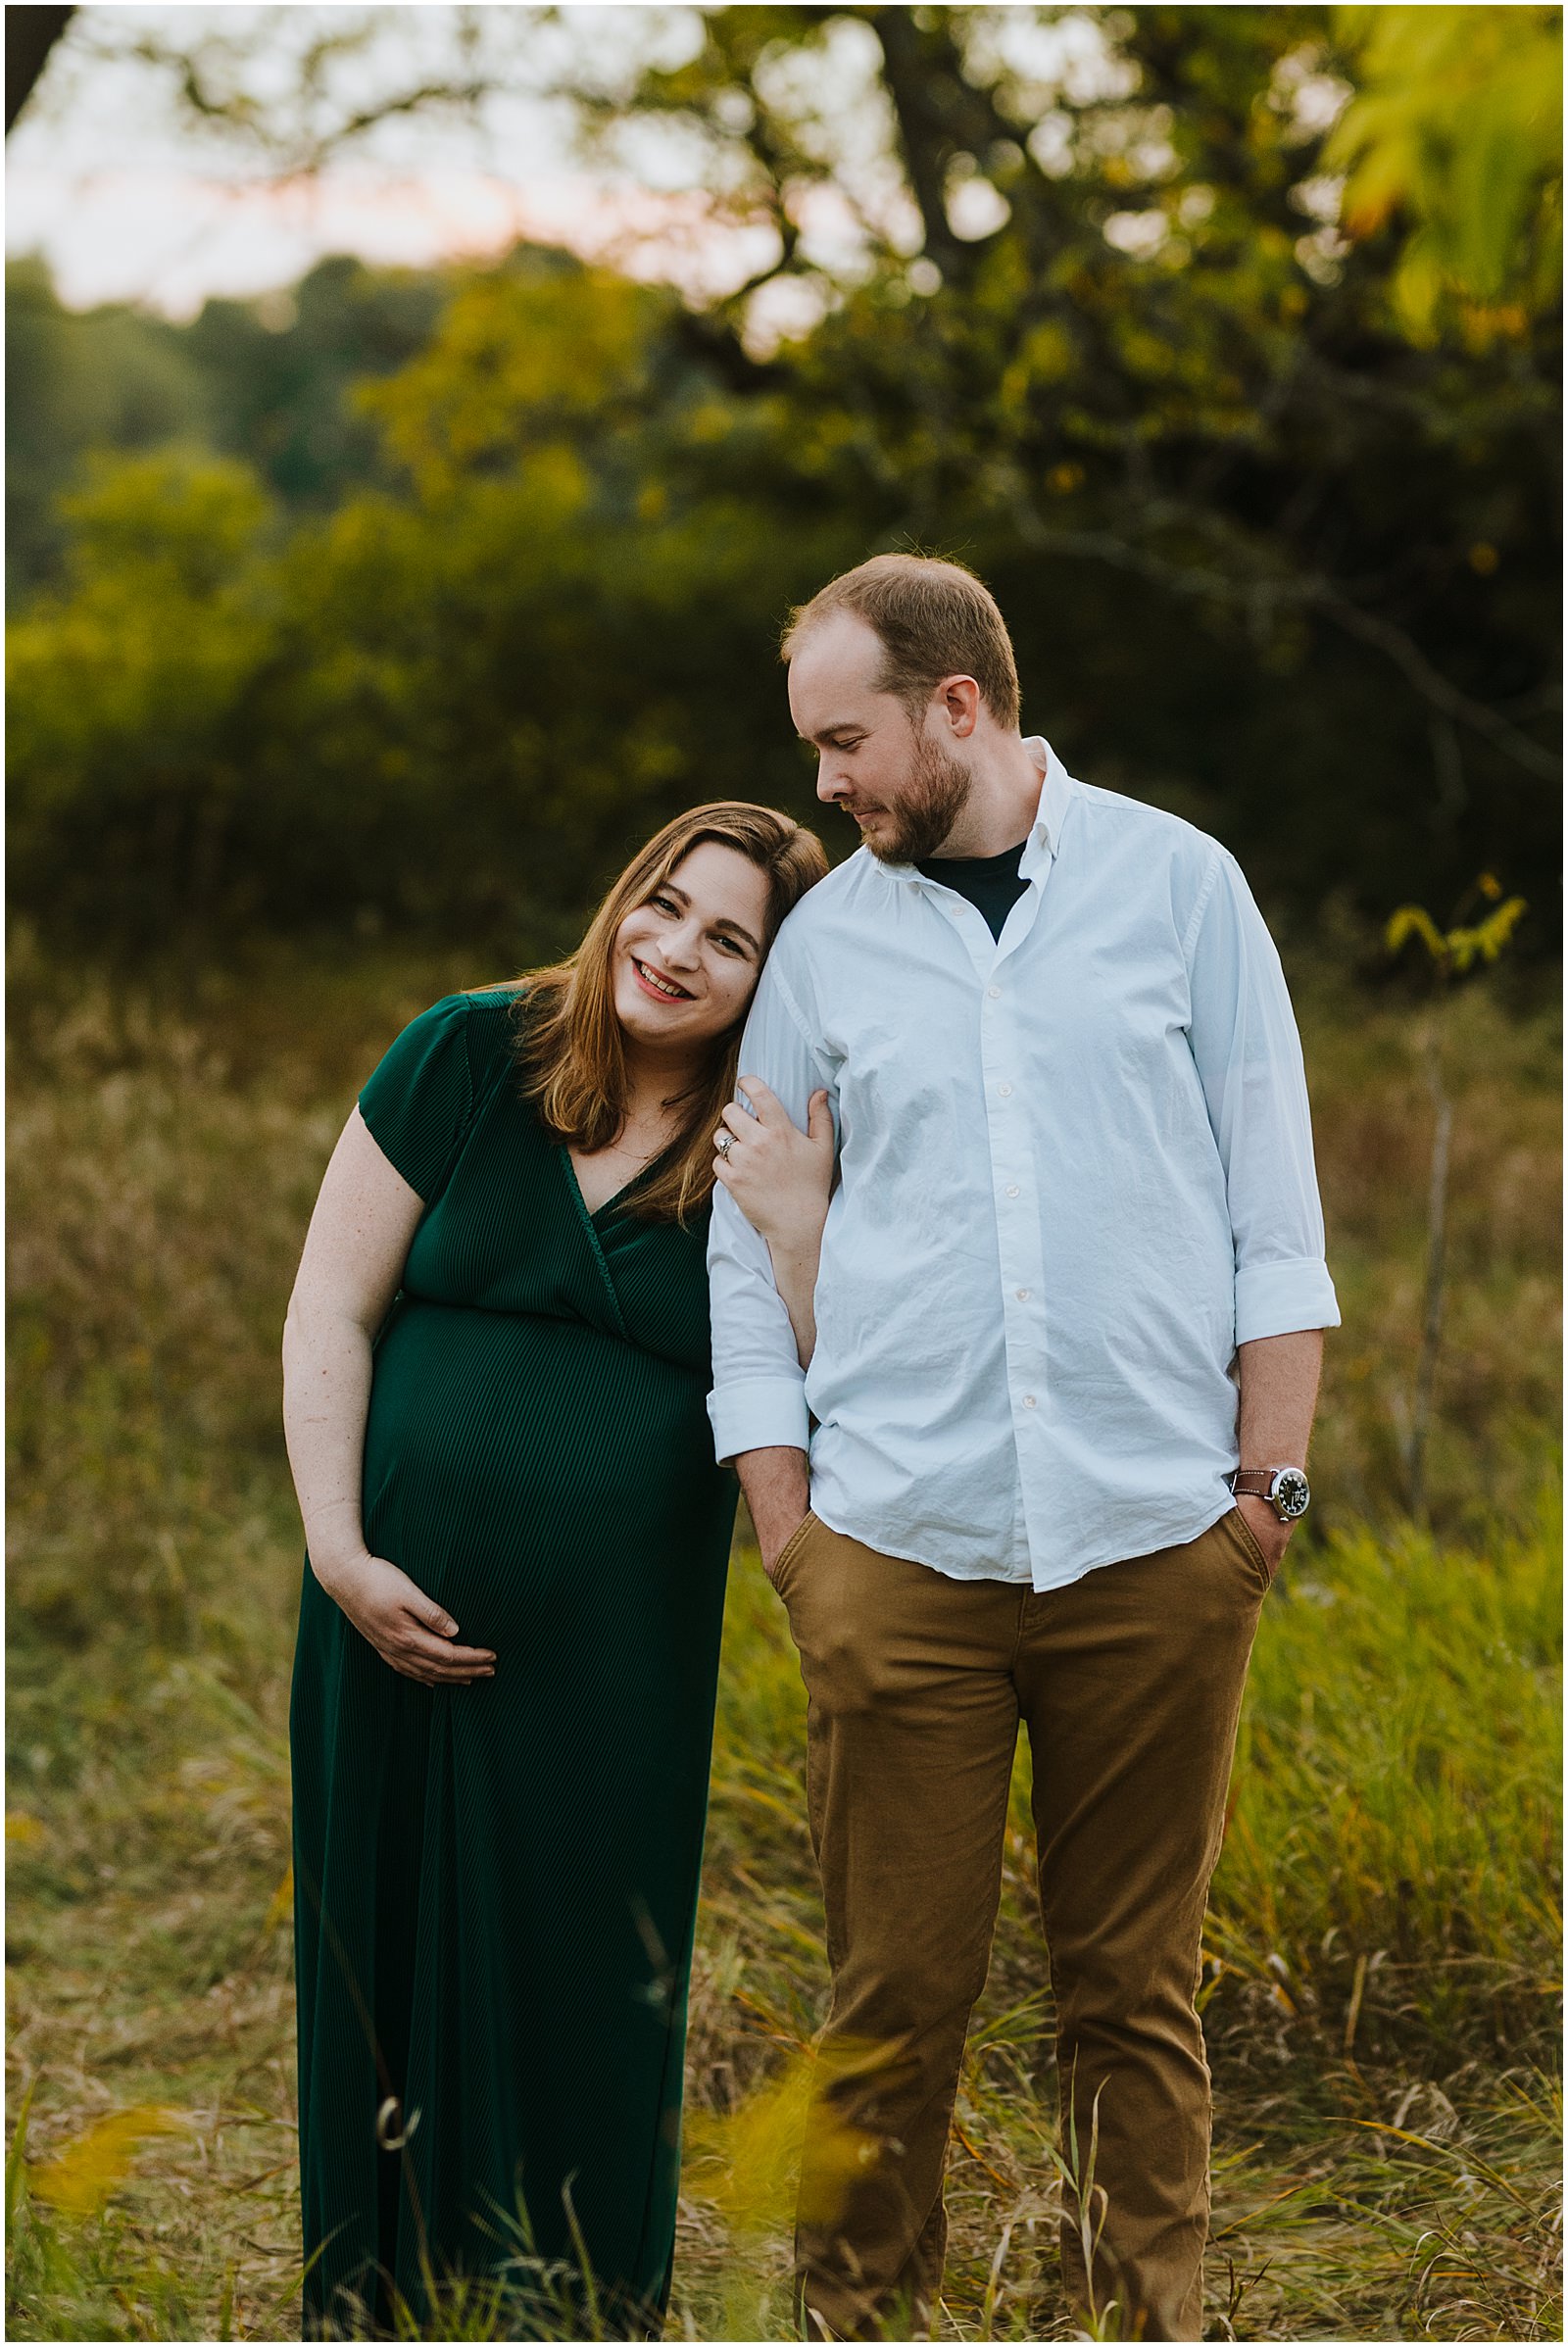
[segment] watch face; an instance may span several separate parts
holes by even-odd
[[[1309,1503],[1310,1491],[1306,1476],[1298,1469],[1285,1468],[1276,1477],[1269,1496],[1282,1520],[1291,1521],[1303,1515]]]

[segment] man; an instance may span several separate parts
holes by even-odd
[[[710,1242],[716,1447],[738,1465],[767,1570],[786,1602],[809,1698],[807,1794],[825,1899],[833,1997],[802,2179],[800,2284],[813,2336],[906,2336],[929,2323],[943,2270],[942,2167],[969,2012],[987,1974],[1017,1723],[1031,1737],[1041,1902],[1057,2012],[1066,2279],[1076,2308],[1143,2338],[1200,2338],[1210,2092],[1194,1994],[1246,1668],[1261,1602],[1300,1509],[1323,1338],[1340,1317],[1326,1266],[1300,1051],[1277,955],[1237,865],[1220,846],[1166,812],[1074,781],[1043,741],[1020,736],[1016,672],[1004,620],[982,583],[956,563],[884,555],[838,578],[795,614],[784,645],[794,723],[819,755],[818,795],[858,822],[863,849],[811,892],[779,932],[746,1030],[741,1069],[770,1089],[760,1127],[734,1111],[728,1158],[828,1091],[841,1149],[803,1367],[764,1243],[720,1189]]]

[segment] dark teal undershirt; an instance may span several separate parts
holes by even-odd
[[[956,891],[977,906],[998,943],[1009,911],[1028,885],[1020,875],[1019,866],[1026,840],[995,856],[972,858],[932,858],[920,861],[915,867],[924,875]]]

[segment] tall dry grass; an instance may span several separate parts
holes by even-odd
[[[24,945],[12,976],[9,1861],[11,2331],[56,2338],[298,2337],[284,1716],[300,1549],[277,1429],[277,1331],[314,1187],[358,1079],[401,1021],[448,987],[496,975],[456,961],[341,967],[268,960],[151,993],[50,964]],[[1332,1344],[1313,1465],[1319,1504],[1263,1620],[1204,1977],[1219,2107],[1211,2322],[1222,2336],[1556,2337],[1551,2006],[1557,1969],[1556,1037],[1550,1016],[1461,999],[1450,1042],[1456,1109],[1448,1314],[1430,1464],[1431,1532],[1402,1520],[1400,1429],[1418,1354],[1428,1102],[1411,1014],[1301,977],[1301,1001],[1332,1251],[1348,1325]],[[694,2337],[787,2335],[787,2222],[799,2073],[821,2016],[826,1971],[800,1787],[803,1695],[779,1610],[742,1543],[733,1573],[689,2067],[692,2147],[672,2327]],[[954,2143],[949,2335],[1045,2338],[1065,2329],[1047,2253],[1055,2210],[1049,2009],[1020,1759],[993,1974],[971,2043]],[[451,2336],[505,2336],[516,2314],[475,2296],[452,2313]]]

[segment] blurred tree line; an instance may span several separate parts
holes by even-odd
[[[68,315],[35,263],[12,269],[9,365],[12,902],[51,933],[137,948],[180,931],[403,932],[479,938],[505,961],[557,941],[637,838],[681,805],[735,794],[812,813],[811,762],[791,737],[774,648],[783,612],[835,570],[886,546],[957,553],[991,583],[1014,631],[1030,725],[1083,776],[1167,804],[1228,840],[1276,915],[1450,900],[1484,866],[1544,907],[1557,854],[1560,169],[1556,10],[1179,7],[1071,13],[1096,38],[1074,45],[1054,9],[712,8],[688,62],[575,94],[590,143],[663,124],[729,220],[772,226],[775,258],[733,295],[707,305],[535,247],[485,269],[416,275],[328,261],[286,295],[212,304],[187,327],[120,310]],[[855,231],[836,266],[810,228],[828,204]],[[780,339],[764,322],[781,286],[813,321]]]

